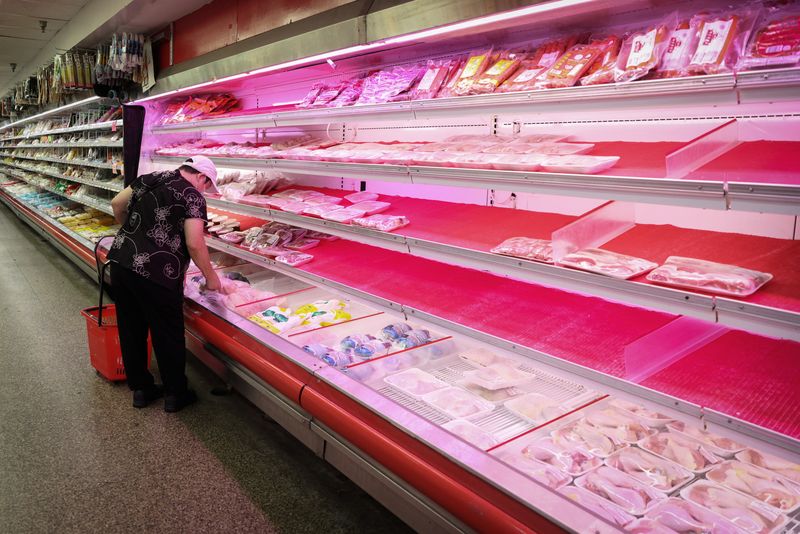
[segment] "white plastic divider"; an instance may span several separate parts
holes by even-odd
[[[722,125],[718,126],[690,141],[687,145],[668,154],[666,158],[666,176],[670,178],[683,178],[693,171],[698,169],[737,146],[740,142],[739,128],[740,124],[737,119],[732,119]]]
[[[609,201],[603,205],[592,210],[575,221],[553,232],[552,237],[553,257],[557,264],[566,255],[582,249],[598,247],[617,237],[635,226],[635,205],[630,203]]]

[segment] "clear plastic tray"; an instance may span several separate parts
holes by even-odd
[[[688,425],[681,421],[674,421],[667,424],[667,429],[671,432],[675,433],[702,443],[707,450],[714,454],[723,458],[731,457],[734,454],[743,450],[746,447],[728,438],[722,437],[695,427]]]
[[[622,411],[607,404],[603,407],[594,407],[589,409],[584,418],[601,432],[618,441],[630,444],[634,444],[644,438],[657,432],[657,430],[643,423],[631,414]]]
[[[298,252],[289,252],[280,254],[275,257],[275,261],[286,264],[293,267],[297,267],[306,264],[313,260],[314,256],[306,253]]]
[[[623,412],[631,415],[644,424],[650,427],[661,427],[675,420],[666,415],[648,409],[641,405],[623,400],[618,398],[614,398],[609,401],[609,405]]]
[[[285,246],[287,249],[299,251],[304,251],[318,246],[320,241],[316,239],[301,238],[293,241]]]
[[[506,363],[496,363],[485,367],[464,373],[465,379],[489,390],[498,390],[521,385],[532,380],[535,377],[529,373],[524,372]]]
[[[384,381],[390,385],[416,398],[421,398],[425,395],[432,392],[449,387],[447,383],[436,378],[432,375],[415,367],[401,372],[384,377]]]
[[[507,409],[521,418],[537,426],[541,425],[559,417],[568,412],[567,408],[561,405],[557,402],[545,396],[535,393],[528,393],[528,394],[509,400],[503,404]]]
[[[365,215],[373,215],[382,212],[389,208],[391,204],[387,202],[375,201],[363,201],[354,204],[348,209],[350,209],[363,211]]]
[[[645,515],[645,519],[649,519],[665,527],[671,528],[671,532],[699,532],[711,534],[741,534],[742,531],[725,518],[711,511],[692,502],[676,498],[669,498],[656,506]]]
[[[579,447],[565,447],[555,444],[549,437],[532,442],[522,449],[522,454],[527,457],[553,466],[573,476],[581,476],[602,465],[602,460]]]
[[[569,486],[558,490],[561,494],[614,524],[620,526],[624,526],[634,521],[634,517],[615,504],[581,487]]]
[[[800,484],[800,465],[770,454],[764,453],[751,448],[748,448],[736,454],[735,456],[737,460],[763,468],[776,473],[792,481],[797,484]]]
[[[551,437],[555,443],[566,446],[569,444],[582,447],[598,457],[604,458],[625,447],[629,446],[629,444],[621,440],[602,431],[602,429],[588,422],[587,418],[579,418],[551,432]]]
[[[665,263],[648,274],[647,280],[660,284],[675,287],[694,289],[727,296],[739,297],[750,296],[773,278],[771,274],[747,269],[732,265],[723,264],[696,259],[674,256],[669,256]]]
[[[629,447],[620,450],[605,459],[606,465],[619,470],[662,492],[671,492],[693,480],[694,476],[690,471],[675,463],[634,447]]]
[[[640,516],[666,498],[665,494],[646,484],[616,469],[606,466],[602,466],[575,480],[575,485],[593,493],[598,496],[613,503],[629,514]]]
[[[558,489],[564,487],[572,481],[572,477],[561,470],[556,468],[551,465],[538,461],[520,454],[511,453],[507,453],[498,457],[504,462],[517,469],[534,480],[552,489]]]
[[[497,403],[501,403],[520,395],[524,392],[514,387],[509,388],[492,390],[484,388],[467,380],[460,380],[455,383],[470,392],[490,402]]]
[[[706,474],[706,478],[711,481],[773,507],[786,513],[792,513],[800,507],[800,489],[789,481],[770,471],[745,463],[735,460],[729,460],[717,466]]]
[[[707,480],[700,480],[681,490],[680,494],[684,499],[704,507],[724,517],[743,530],[756,534],[769,534],[777,531],[787,522],[787,518],[781,513],[773,508],[751,498],[729,490]]]
[[[706,449],[703,444],[674,433],[663,432],[645,438],[638,444],[641,448],[661,457],[672,461],[697,474],[706,472],[722,461]]]
[[[499,443],[495,437],[472,423],[461,419],[455,419],[442,425],[443,428],[481,449],[486,450]]]
[[[437,390],[424,396],[423,400],[435,408],[455,419],[463,418],[466,419],[473,419],[492,412],[495,408],[494,404],[487,401],[460,388],[454,387],[448,387],[446,388]]]
[[[628,279],[645,273],[656,267],[657,264],[644,259],[595,248],[589,248],[566,255],[561,260],[559,264],[577,269],[604,275],[620,279]]]
[[[344,196],[344,200],[345,199],[354,204],[361,202],[377,200],[379,197],[379,195],[375,193],[365,191],[361,191]]]

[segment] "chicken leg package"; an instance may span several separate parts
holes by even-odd
[[[675,27],[676,22],[672,16],[669,20],[650,26],[642,30],[631,33],[622,43],[616,64],[614,77],[616,82],[628,82],[642,78],[658,67],[662,55],[667,45],[671,29]]]
[[[526,445],[521,451],[523,456],[552,466],[572,476],[580,476],[602,465],[602,460],[577,446],[563,446],[556,444],[549,438],[545,438]]]
[[[711,534],[735,534],[743,532],[724,517],[694,503],[676,498],[670,498],[658,504],[643,517],[674,531],[675,532],[683,532]]]
[[[594,85],[614,82],[614,70],[622,42],[621,38],[615,35],[611,35],[603,38],[593,38],[589,43],[600,46],[604,51],[589,68],[584,75],[579,81],[580,85]]]
[[[681,495],[685,500],[693,502],[710,510],[724,517],[740,528],[747,532],[761,534],[767,534],[775,532],[787,522],[786,517],[777,510],[738,493],[733,492],[718,485],[704,480],[700,480],[680,491]]]
[[[504,462],[515,468],[534,480],[552,489],[559,489],[570,483],[572,479],[569,475],[547,463],[541,462],[521,454],[512,453],[508,453],[498,457]]]
[[[366,217],[360,217],[352,220],[352,225],[359,226],[385,232],[390,232],[408,225],[409,221],[407,217],[403,216],[389,215],[382,215],[379,214]]]
[[[604,499],[613,503],[630,515],[640,516],[644,514],[666,498],[665,494],[616,469],[605,466],[601,467],[582,476],[575,480],[575,485]]]
[[[690,438],[703,444],[706,449],[717,456],[724,458],[732,456],[732,455],[745,449],[745,446],[727,437],[719,436],[705,430],[692,426],[688,425],[681,421],[674,421],[667,424],[667,429],[671,432]]]
[[[669,460],[673,461],[695,473],[704,473],[722,461],[710,452],[700,443],[673,433],[660,433],[643,439],[638,445],[643,449]]]
[[[524,237],[514,237],[505,240],[500,244],[493,248],[489,252],[510,256],[548,263],[553,263],[553,257],[552,242],[549,240],[543,240]]]
[[[740,493],[783,512],[790,513],[796,510],[800,504],[800,488],[786,479],[767,470],[735,460],[731,460],[723,463],[713,469],[705,475],[708,480]]]
[[[599,44],[577,45],[573,46],[559,58],[556,62],[537,78],[534,89],[572,87],[605,52],[605,44]]]
[[[482,74],[472,85],[470,90],[470,94],[483,94],[492,93],[516,71],[521,62],[518,54],[512,53],[502,53],[497,61]]]
[[[648,274],[647,280],[660,284],[677,287],[702,290],[707,292],[736,297],[742,297],[751,295],[772,279],[773,275],[731,265],[723,264],[696,259],[674,256],[670,256],[663,265]]]
[[[797,65],[800,61],[800,6],[796,3],[787,7],[772,7],[768,9],[763,21],[759,26],[749,44],[746,53],[737,66],[738,70],[743,70],[772,67],[788,67]]]
[[[687,67],[687,71],[692,74],[715,74],[732,71],[744,53],[745,46],[759,12],[753,7],[746,6],[735,11],[715,13],[699,13],[691,20],[697,25],[697,46]]]
[[[635,518],[617,505],[581,487],[567,486],[558,491],[571,500],[599,515],[614,524],[622,527],[632,522]]]
[[[452,93],[456,96],[463,96],[469,94],[473,85],[481,76],[487,68],[492,57],[492,48],[471,54],[452,89]]]
[[[800,464],[794,463],[774,455],[768,454],[748,448],[736,454],[736,459],[742,462],[757,466],[780,475],[792,481],[797,484],[800,484]]]
[[[563,265],[620,279],[628,279],[645,273],[655,268],[657,264],[647,260],[600,249],[585,249],[565,255],[559,263]]]
[[[650,453],[634,447],[629,447],[620,450],[608,457],[605,461],[607,466],[617,469],[662,492],[670,492],[692,480],[694,476],[690,471],[671,461],[660,458]]]

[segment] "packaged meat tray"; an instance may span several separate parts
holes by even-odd
[[[691,19],[697,28],[697,45],[686,69],[690,74],[714,74],[732,71],[743,53],[747,41],[751,32],[757,13],[751,8],[745,7],[734,12],[700,13]]]
[[[547,397],[537,393],[529,393],[524,395],[510,400],[504,403],[505,408],[521,418],[537,426],[553,420],[565,414],[568,410],[555,401]]]
[[[567,255],[562,258],[559,264],[586,271],[621,279],[628,279],[646,273],[658,265],[647,260],[600,249],[585,249]]]
[[[756,534],[769,534],[777,531],[787,522],[787,518],[778,511],[771,507],[754,501],[748,497],[728,490],[718,485],[704,480],[700,480],[680,491],[681,495],[685,500],[693,502],[722,516],[744,531]]]
[[[564,88],[574,86],[602,54],[606,48],[599,45],[585,44],[580,44],[572,47],[566,52],[551,66],[543,73],[538,76],[534,85],[536,89],[551,88]]]
[[[613,407],[608,407],[600,409],[593,409],[589,411],[585,417],[586,421],[595,427],[601,432],[616,441],[630,444],[634,444],[644,438],[657,432],[657,430],[644,424],[638,419],[631,414],[624,412]]]
[[[411,90],[410,100],[427,99],[431,99],[436,97],[440,89],[445,82],[452,67],[452,61],[448,60],[440,61],[428,61],[426,70],[417,86]]]
[[[579,446],[596,456],[604,458],[623,448],[629,446],[626,442],[613,435],[603,432],[602,428],[594,425],[585,418],[582,418],[565,425],[551,432],[551,438],[557,444],[564,446]]]
[[[519,155],[515,154],[497,154],[493,155],[486,155],[487,159],[491,164],[492,168],[498,170],[505,170],[529,172],[533,172],[540,169],[544,161],[545,157],[540,155],[532,154]]]
[[[454,387],[447,387],[449,388],[440,389],[424,396],[423,400],[435,408],[455,419],[472,419],[489,413],[494,410],[495,405],[462,389]]]
[[[655,78],[667,78],[678,77],[686,75],[686,69],[697,46],[697,41],[698,37],[697,32],[696,23],[689,20],[681,20],[672,31],[658,67],[654,75]]]
[[[661,427],[674,420],[673,418],[661,413],[650,410],[641,405],[623,400],[619,398],[615,398],[609,401],[609,405],[625,413],[630,414],[644,424],[650,427]]]
[[[721,462],[719,458],[707,451],[701,443],[685,438],[673,433],[660,433],[644,439],[638,443],[641,448],[661,457],[672,461],[697,474],[705,472]]]
[[[492,93],[516,71],[520,64],[520,60],[518,56],[514,54],[501,54],[501,58],[499,59],[480,76],[472,85],[470,90],[470,94],[481,94]]]
[[[411,368],[399,373],[393,374],[385,377],[384,381],[390,385],[416,398],[421,398],[425,395],[434,391],[450,387],[447,383],[436,378],[432,375],[426,372],[416,368]]]
[[[244,238],[244,233],[240,232],[230,232],[222,235],[220,238],[225,241],[230,243],[237,244],[242,242]]]
[[[354,209],[351,207],[327,212],[320,216],[324,219],[334,221],[334,222],[347,223],[351,222],[355,218],[363,217],[365,214],[364,210]]]
[[[461,96],[468,95],[472,89],[472,85],[478,80],[487,68],[492,56],[492,49],[473,53],[466,62],[452,89],[452,93],[457,96]]]
[[[671,30],[675,24],[673,20],[668,22],[654,25],[643,30],[631,33],[622,43],[616,64],[614,77],[616,82],[629,82],[643,77],[658,66]]]
[[[742,70],[771,67],[788,67],[797,65],[800,61],[800,6],[794,4],[787,7],[770,7],[750,42],[744,56],[738,64],[738,69]]]
[[[347,209],[350,209],[363,211],[365,215],[373,215],[382,212],[389,208],[391,204],[387,202],[376,201],[372,200],[373,201],[362,201],[354,204]]]
[[[464,372],[465,379],[486,389],[492,390],[503,389],[522,385],[530,381],[535,377],[529,373],[524,372],[506,363],[496,363],[474,370]]]
[[[717,294],[736,297],[742,297],[751,295],[773,278],[771,274],[747,269],[732,265],[723,264],[697,259],[674,256],[670,256],[663,265],[648,274],[647,280],[660,284],[676,287],[695,289]]]
[[[297,214],[301,214],[305,210],[313,205],[300,201],[290,201],[286,203],[283,203],[280,207],[281,210],[284,211]]]
[[[574,155],[585,154],[593,149],[595,145],[591,143],[568,143],[564,142],[552,143],[543,142],[541,143],[531,143],[528,147],[527,154],[557,155]]]
[[[297,267],[310,262],[314,256],[306,253],[298,252],[285,252],[275,257],[275,261],[286,264],[293,267]]]
[[[489,252],[547,263],[553,263],[552,248],[552,242],[549,240],[543,240],[524,237],[514,237],[505,240]]]
[[[548,69],[538,65],[534,62],[529,60],[524,60],[518,67],[513,75],[503,83],[500,86],[497,91],[503,93],[525,91],[530,91],[535,89],[536,81],[541,74]]]
[[[315,239],[305,238],[301,238],[284,245],[287,249],[301,251],[307,250],[315,247],[319,245],[319,240]]]
[[[504,362],[508,359],[499,356],[489,350],[482,348],[474,348],[465,350],[458,353],[459,358],[475,366],[488,366],[494,363]]]
[[[492,435],[486,432],[479,427],[468,421],[457,419],[444,423],[441,427],[458,436],[468,442],[483,450],[489,449],[500,442]]]
[[[499,457],[501,460],[543,485],[552,489],[558,489],[563,487],[571,482],[572,477],[562,471],[546,463],[540,462],[522,454],[507,453]]]
[[[609,169],[616,165],[620,158],[619,156],[566,155],[564,156],[554,155],[545,158],[540,161],[540,165],[543,170],[548,172],[578,174],[596,174]]]
[[[568,49],[578,42],[576,37],[561,37],[544,43],[539,46],[531,56],[530,61],[535,65],[546,68],[552,66],[562,55]]]
[[[707,534],[742,534],[738,528],[722,516],[691,502],[676,498],[669,498],[656,506],[645,515],[644,519],[652,521],[674,532],[700,533]]]
[[[317,195],[308,197],[302,200],[305,202],[313,205],[326,204],[339,204],[342,202],[342,198],[328,195],[320,194],[322,195]]]
[[[619,470],[660,491],[671,492],[692,480],[694,476],[690,471],[675,463],[634,447],[628,447],[614,453],[605,460],[605,465]]]
[[[558,491],[566,497],[616,525],[620,526],[624,526],[632,522],[635,518],[620,507],[613,503],[581,487],[567,486]]]
[[[546,134],[543,133],[539,134],[530,134],[520,135],[512,139],[509,143],[516,144],[525,144],[548,143],[557,143],[565,140],[569,138],[569,135],[555,134]]]
[[[253,194],[249,195],[246,195],[240,198],[239,201],[240,203],[250,205],[261,207],[267,207],[270,203],[271,196],[265,195],[258,195]]]
[[[786,479],[770,471],[736,460],[729,460],[717,466],[706,474],[707,479],[784,512],[790,513],[796,510],[800,504],[800,488]]]
[[[390,232],[408,225],[409,221],[407,217],[403,216],[389,215],[371,215],[373,216],[356,218],[351,221],[353,225],[377,230],[385,232]]]
[[[614,70],[621,45],[621,38],[615,35],[611,35],[603,37],[593,38],[589,44],[597,46],[603,50],[601,54],[589,68],[584,75],[579,81],[580,85],[594,85],[614,82]]]
[[[476,395],[489,401],[495,403],[503,402],[522,394],[522,391],[514,387],[493,390],[484,388],[474,383],[467,380],[460,380],[455,383],[457,385]]]
[[[776,456],[758,451],[748,448],[736,454],[736,459],[742,462],[757,466],[778,474],[800,485],[800,465],[783,459]]]
[[[313,204],[308,207],[302,211],[302,214],[307,215],[318,217],[322,217],[326,213],[338,210],[343,209],[343,207],[337,204]]]
[[[352,193],[345,196],[344,195],[344,199],[348,200],[350,203],[355,204],[360,202],[377,200],[379,196],[375,193],[364,191],[360,192]]]
[[[674,421],[667,424],[667,429],[671,432],[684,436],[702,443],[707,450],[716,455],[722,458],[727,458],[744,449],[744,445],[740,444],[729,438],[718,436],[714,434],[686,424],[680,421]]]
[[[578,447],[563,447],[554,443],[549,437],[534,442],[524,447],[521,454],[528,458],[545,463],[573,476],[580,476],[602,465],[601,459]]]
[[[586,474],[575,480],[575,485],[604,499],[613,503],[628,514],[639,516],[644,514],[666,498],[665,494],[616,469],[605,466],[601,466],[597,469]]]
[[[679,532],[650,519],[642,518],[635,521],[627,525],[626,531],[632,534],[675,534]]]

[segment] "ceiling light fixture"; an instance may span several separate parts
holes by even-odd
[[[39,24],[41,29],[41,33],[45,33],[46,27],[47,29],[48,21],[46,20],[39,20]]]

